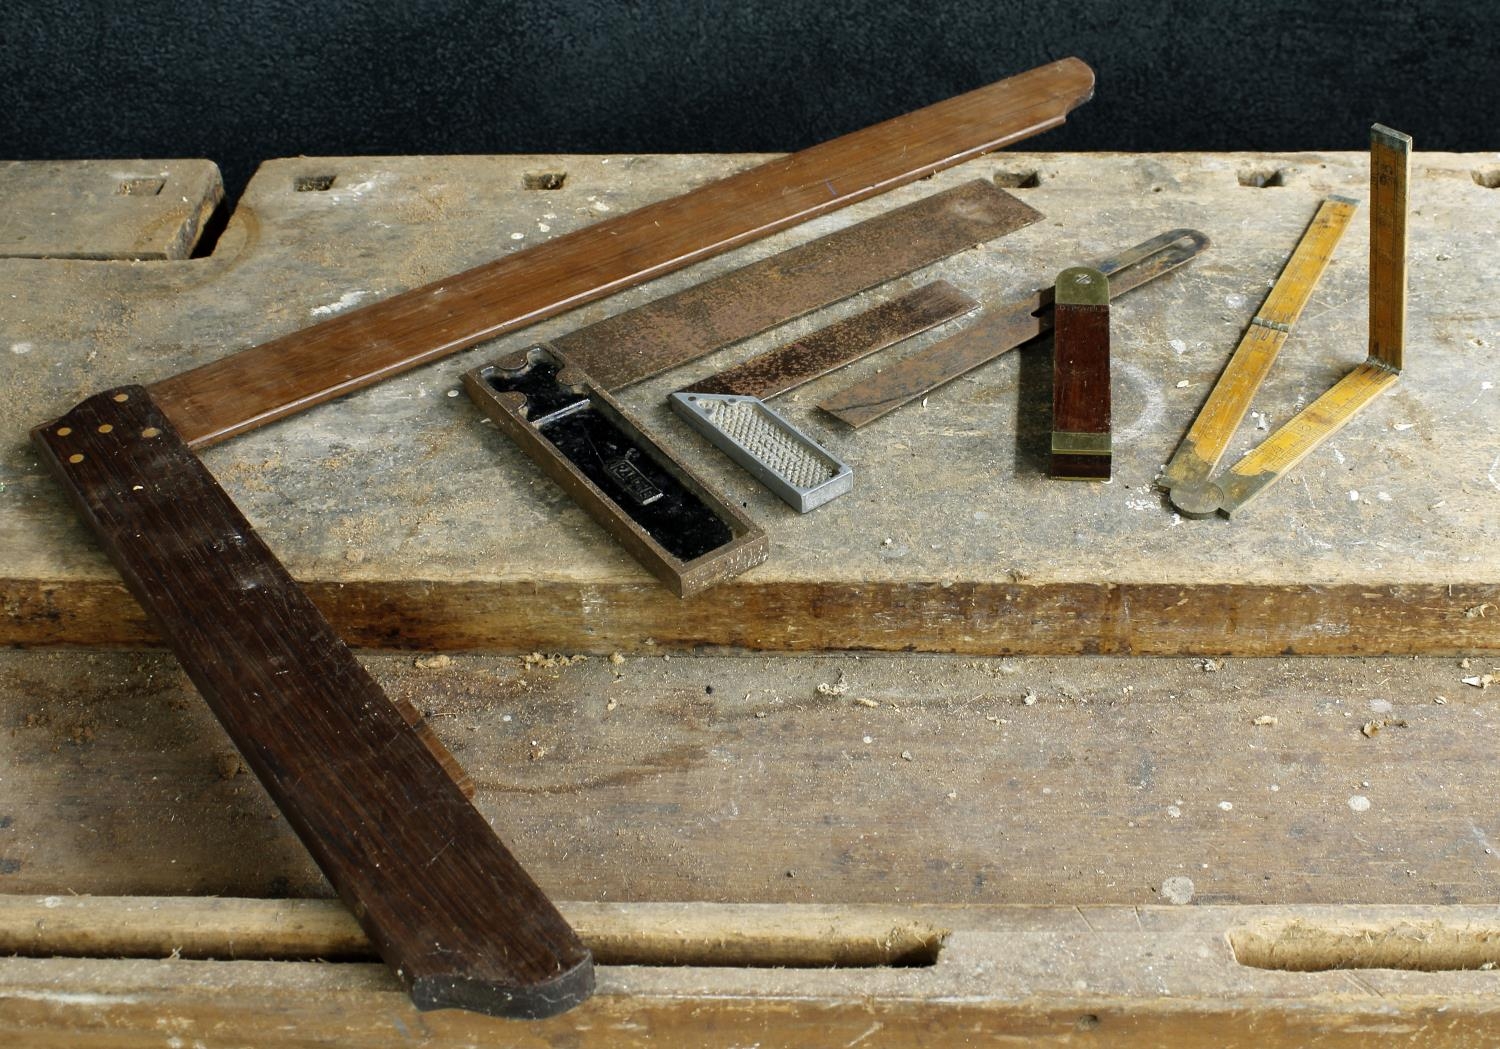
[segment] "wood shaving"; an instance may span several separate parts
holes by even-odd
[[[414,667],[421,669],[443,669],[451,666],[454,661],[446,653],[428,656],[418,657],[414,660]]]
[[[1261,715],[1253,718],[1252,725],[1259,727],[1274,727],[1278,725],[1278,718],[1274,715]]]
[[[1372,738],[1386,727],[1397,727],[1404,728],[1409,726],[1405,718],[1388,718],[1367,722],[1362,726],[1361,731],[1365,737]]]
[[[540,667],[548,668],[565,667],[586,661],[588,657],[584,655],[569,656],[560,654],[544,654],[540,652],[534,652],[521,658],[524,669],[530,669]]]

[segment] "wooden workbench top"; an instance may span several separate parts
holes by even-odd
[[[198,161],[49,168],[47,211],[0,228],[0,256],[34,237],[80,259],[0,257],[0,357],[14,408],[0,422],[0,641],[21,647],[0,659],[0,956],[0,1008],[0,1038],[37,1046],[425,1044],[750,1044],[898,1046],[1023,1038],[1034,1044],[1366,1045],[1380,1036],[1433,1045],[1486,1044],[1500,999],[1500,882],[1492,783],[1500,612],[1500,449],[1492,250],[1500,219],[1500,159],[1417,154],[1408,371],[1394,391],[1235,522],[1177,520],[1151,485],[1323,194],[1365,195],[1363,155],[1003,156],[958,169],[209,450],[207,465],[353,642],[387,650],[361,656],[388,693],[416,705],[476,783],[475,803],[544,887],[601,953],[600,996],[543,1025],[410,1011],[301,848],[36,462],[25,431],[99,388],[167,374],[755,162],[754,157],[304,158],[265,164],[210,255],[184,259],[216,182]],[[690,602],[668,595],[455,394],[459,371],[921,195],[973,177],[997,177],[1047,216],[1041,223],[624,393],[622,399],[739,500],[772,536],[768,563]],[[939,276],[992,304],[1175,225],[1201,228],[1215,240],[1208,255],[1116,304],[1116,481],[1099,487],[1045,480],[1047,350],[1010,355],[857,434],[818,417],[818,395],[880,367],[878,356],[776,405],[860,471],[853,494],[800,518],[729,466],[663,409],[664,391]],[[1275,426],[1365,355],[1365,235],[1358,218],[1256,407]],[[112,207],[109,245],[55,202],[69,177],[80,207]],[[163,183],[140,213],[104,189],[125,178]],[[527,175],[564,172],[562,189],[527,189]],[[1112,660],[1089,652],[1169,653],[1175,658]],[[1249,421],[1231,457],[1265,435]],[[157,262],[83,257],[152,251]],[[1291,972],[1343,961],[1366,971]]]
[[[818,651],[828,647],[979,652],[1311,653],[1454,652],[1500,641],[1500,617],[1484,614],[1500,597],[1499,377],[1500,324],[1490,295],[1500,196],[1485,186],[1496,157],[1418,154],[1414,163],[1409,368],[1397,388],[1234,522],[1180,520],[1152,484],[1321,198],[1328,193],[1366,196],[1364,155],[1015,155],[986,158],[603,301],[218,447],[205,460],[272,546],[355,643],[456,649],[630,651],[648,644]],[[0,423],[0,641],[140,643],[150,631],[25,444],[25,430],[101,387],[156,378],[755,163],[756,157],[286,159],[263,165],[209,258],[154,262],[0,258],[0,343],[14,408]],[[622,394],[675,450],[741,501],[772,536],[769,562],[689,603],[669,596],[456,394],[460,371],[932,191],[973,177],[997,177],[1047,217],[1041,222]],[[1046,349],[1009,355],[863,431],[847,431],[811,407],[818,397],[882,366],[882,354],[779,400],[776,405],[858,470],[854,493],[799,518],[668,414],[664,392],[940,275],[992,306],[1046,283],[1066,264],[1095,260],[1176,225],[1202,228],[1215,244],[1189,267],[1125,297],[1115,306],[1115,480],[1108,485],[1064,484],[1044,478]],[[1227,459],[1234,458],[1364,356],[1367,233],[1360,214]],[[79,170],[78,210],[86,215],[115,168]],[[197,220],[188,192],[176,215],[151,217],[152,228]],[[560,189],[525,189],[538,173],[567,174]],[[203,185],[186,162],[173,162],[174,185]]]

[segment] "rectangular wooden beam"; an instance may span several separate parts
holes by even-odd
[[[395,296],[150,385],[151,395],[191,447],[208,445],[577,306],[1021,140],[1062,123],[1070,110],[1092,98],[1094,75],[1086,63],[1070,57],[822,144]]]
[[[27,956],[0,958],[0,1038],[40,1049],[160,1045],[165,1017],[175,1038],[212,1044],[226,1030],[257,1046],[397,1044],[417,1036],[431,1049],[474,1044],[569,1044],[587,1048],[697,1043],[708,1030],[723,1044],[889,1047],[971,1045],[1075,1046],[1097,1042],[1122,1049],[1165,1045],[1244,1049],[1316,1046],[1357,1049],[1392,1041],[1431,1048],[1491,1044],[1500,1025],[1497,961],[1500,914],[1494,906],[863,907],[565,903],[565,910],[603,957],[612,952],[629,967],[603,967],[598,996],[571,1014],[517,1026],[467,1014],[417,1016],[380,969],[354,962],[188,960],[186,954],[243,943],[253,948],[239,957],[306,957],[311,949],[357,950],[356,930],[327,904],[309,901],[0,898],[0,946]],[[939,936],[935,952],[894,956],[879,947],[924,941]],[[858,948],[803,967],[830,944]],[[181,959],[161,960],[178,941],[191,946]],[[100,952],[121,946],[130,957],[102,957]]]

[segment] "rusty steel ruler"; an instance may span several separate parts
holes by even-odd
[[[1053,288],[1033,292],[1018,301],[989,309],[979,322],[906,357],[874,375],[825,398],[817,406],[851,428],[860,428],[1053,329]],[[1111,298],[1118,297],[1192,260],[1209,246],[1209,239],[1198,230],[1179,228],[1165,232],[1097,264],[1095,268],[1108,278]]]
[[[1371,215],[1369,356],[1363,362],[1215,480],[1211,476],[1325,268],[1358,203],[1335,195],[1323,203],[1157,484],[1167,489],[1173,506],[1186,517],[1205,518],[1220,512],[1232,516],[1350,422],[1357,413],[1398,380],[1402,368],[1406,304],[1406,235],[1411,137],[1377,124],[1371,130]]]

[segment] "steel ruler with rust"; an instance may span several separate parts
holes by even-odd
[[[989,308],[977,322],[820,401],[818,407],[854,429],[862,427],[1051,330],[1053,322],[1053,290],[1049,287],[1007,304]],[[1185,264],[1209,247],[1208,237],[1196,230],[1181,228],[1167,231],[1097,264],[1096,268],[1108,278],[1111,298],[1116,298]]]

